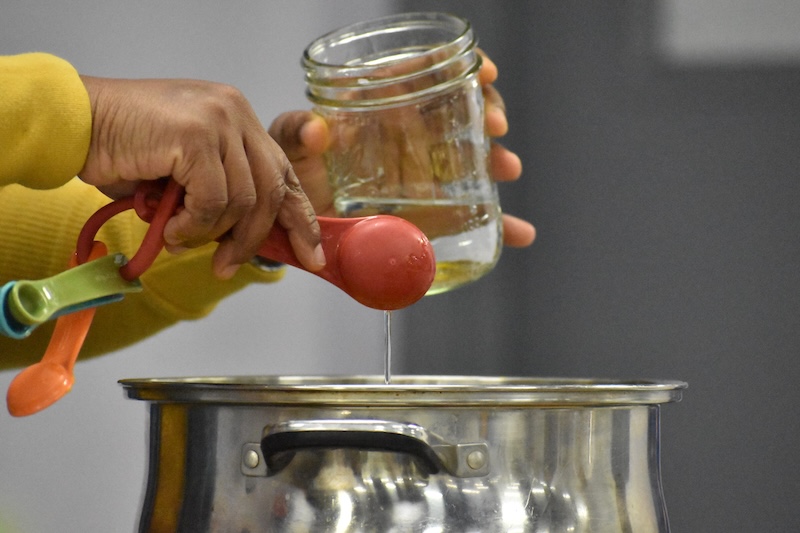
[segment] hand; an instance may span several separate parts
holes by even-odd
[[[294,252],[305,267],[315,272],[325,265],[314,210],[286,156],[263,128],[245,97],[233,87],[203,81],[183,80],[122,80],[82,76],[91,100],[93,123],[90,150],[79,178],[114,198],[132,194],[138,181],[170,176],[185,188],[184,208],[170,219],[164,231],[164,237],[170,252],[198,246],[214,240],[221,241],[213,257],[213,272],[222,279],[230,278],[239,266],[254,256],[276,220],[287,230]]]
[[[310,199],[316,213],[322,216],[336,216],[333,204],[333,192],[329,184],[323,157],[330,141],[329,131],[325,120],[309,111],[294,111],[280,114],[269,128],[269,133],[285,151],[302,183],[303,188]],[[501,137],[507,133],[508,127],[503,100],[492,84],[497,78],[497,66],[483,53],[483,62],[479,75],[485,99],[485,127],[488,135],[493,138]],[[518,156],[493,140],[490,152],[490,171],[496,181],[504,182],[519,179],[523,166]],[[526,221],[504,213],[503,217],[504,233],[504,244],[511,247],[527,247],[534,241],[536,233],[533,225]]]
[[[483,88],[485,107],[485,126],[487,134],[492,139],[503,136],[509,131],[504,102],[500,94],[492,85],[498,76],[498,69],[488,56],[481,52],[483,61],[479,76],[479,80]],[[496,181],[505,182],[516,181],[522,175],[522,162],[517,155],[496,142],[492,141],[490,152],[490,173]],[[535,239],[536,233],[535,227],[527,221],[507,214],[503,214],[504,236],[504,245],[511,247],[525,247],[531,245]]]

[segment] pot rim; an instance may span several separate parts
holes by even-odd
[[[124,379],[119,381],[128,398],[161,403],[245,404],[290,406],[417,407],[424,406],[447,407],[483,406],[548,407],[649,405],[680,401],[683,392],[688,386],[686,382],[670,380],[532,377],[402,375],[393,376],[390,384],[385,384],[383,375],[329,376],[268,376],[257,376],[150,378]]]

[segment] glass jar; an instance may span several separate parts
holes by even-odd
[[[448,14],[428,12],[395,15],[350,25],[320,37],[306,48],[303,59],[308,96],[316,112],[327,121],[332,141],[325,154],[328,175],[334,191],[334,206],[339,216],[350,217],[384,214],[399,216],[417,225],[432,241],[437,261],[436,277],[428,294],[440,293],[474,281],[489,272],[497,262],[502,246],[502,222],[496,185],[488,172],[489,142],[484,130],[484,101],[478,77],[481,61],[469,21]]]

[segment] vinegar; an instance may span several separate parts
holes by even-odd
[[[385,346],[384,361],[384,381],[387,385],[391,383],[391,359],[392,351],[391,328],[391,323],[392,311],[384,311]]]

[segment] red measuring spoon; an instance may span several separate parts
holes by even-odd
[[[327,259],[326,266],[320,271],[312,272],[341,289],[361,304],[379,310],[395,310],[409,306],[424,296],[430,288],[435,274],[435,258],[432,245],[422,231],[406,220],[391,215],[377,215],[361,218],[338,218],[318,217],[321,233],[321,243]],[[286,230],[276,224],[259,250],[258,255],[304,269],[291,248]]]
[[[321,231],[321,242],[327,261],[326,268],[314,273],[338,287],[363,305],[382,310],[395,310],[409,306],[424,296],[430,288],[435,274],[435,258],[432,245],[422,231],[406,220],[387,214],[359,218],[318,218]],[[78,242],[78,257],[83,260],[98,229],[109,217],[123,209],[134,208],[139,216],[151,224],[138,252],[119,272],[127,281],[137,278],[150,266],[163,246],[163,229],[168,219],[180,205],[183,191],[175,181],[169,180],[165,182],[143,182],[134,197],[118,201],[97,212],[87,223]],[[276,223],[259,251],[259,255],[306,270],[294,255],[286,230]]]

